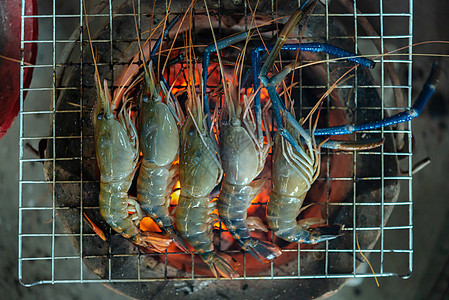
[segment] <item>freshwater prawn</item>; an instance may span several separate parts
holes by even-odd
[[[223,173],[216,143],[208,126],[201,99],[196,93],[193,81],[196,75],[191,62],[188,69],[190,73],[187,90],[188,96],[186,109],[188,113],[187,118],[181,130],[180,141],[179,174],[181,190],[176,211],[176,228],[188,243],[192,246],[202,259],[210,268],[214,275],[218,277],[218,273],[227,278],[235,278],[239,276],[236,270],[239,264],[234,262],[230,256],[214,252],[213,237],[213,224],[219,219],[213,213],[217,203],[210,200],[208,196],[215,186],[221,181]]]
[[[176,227],[188,243],[192,246],[202,259],[210,268],[216,277],[218,272],[223,276],[229,278],[239,277],[235,271],[237,266],[230,257],[224,254],[215,253],[213,243],[213,225],[217,220],[217,216],[212,214],[216,204],[208,198],[210,192],[220,182],[222,175],[222,170],[213,140],[206,128],[204,114],[201,109],[199,98],[190,101],[189,109],[190,113],[182,129],[180,141],[180,177],[181,191],[176,212]]]
[[[309,133],[302,127],[305,120],[297,122],[294,114],[293,103],[291,102],[290,113],[286,108],[280,109],[279,97],[275,88],[276,84],[282,80],[289,73],[296,62],[285,67],[276,75],[268,80],[267,74],[269,69],[273,66],[275,58],[285,43],[290,32],[298,22],[311,12],[316,2],[312,0],[303,3],[287,21],[260,71],[259,79],[268,91],[272,103],[278,129],[275,136],[272,157],[271,181],[272,188],[267,206],[267,218],[269,226],[276,236],[290,242],[313,244],[337,238],[340,233],[341,225],[335,225],[310,229],[310,225],[323,224],[322,218],[315,218],[296,220],[308,191],[319,175],[320,159],[320,145],[317,145],[314,135],[317,123],[312,126],[310,119]],[[319,107],[315,106],[311,114]]]
[[[173,108],[177,106],[171,101],[168,90],[163,93],[164,82],[157,82],[153,69],[153,63],[150,59],[149,65],[144,65],[144,77],[143,88],[139,100],[138,127],[140,147],[143,156],[141,161],[137,184],[137,199],[145,213],[152,218],[163,232],[172,238],[178,247],[185,252],[190,252],[182,238],[173,226],[174,221],[169,211],[170,195],[175,184],[178,171],[178,165],[173,163],[178,156],[179,140],[178,122],[174,119],[182,120],[184,116],[171,114],[175,109],[170,109],[167,103]],[[179,18],[179,15],[169,25],[159,39],[161,40]],[[156,52],[160,42],[153,48],[152,54]],[[165,96],[165,103],[161,95]],[[144,52],[140,53],[145,58]]]
[[[138,137],[130,113],[130,106],[125,102],[119,113],[115,117],[112,106],[106,80],[103,89],[96,73],[97,102],[93,117],[94,123],[96,157],[100,172],[100,186],[99,203],[101,215],[113,229],[136,244],[140,246],[153,248],[158,251],[163,251],[170,244],[171,240],[157,234],[143,232],[138,228],[134,217],[127,212],[130,205],[134,210],[139,211],[137,204],[128,195],[128,191],[131,185],[138,159]]]
[[[232,99],[226,98],[219,121],[219,135],[220,153],[224,175],[217,206],[220,218],[234,238],[244,250],[260,261],[266,263],[281,255],[282,251],[274,244],[251,237],[250,226],[266,231],[266,227],[258,217],[247,218],[247,211],[251,204],[251,200],[259,193],[267,179],[254,180],[263,170],[267,156],[272,144],[269,142],[264,144],[263,139],[257,138],[255,122],[249,106],[250,100],[244,95],[243,105],[241,105],[237,90],[232,83],[228,83],[229,91],[225,94]],[[270,141],[270,136],[267,129],[267,140]]]
[[[139,137],[141,149],[143,155],[137,181],[137,199],[140,204],[143,211],[156,222],[163,232],[170,236],[181,250],[188,252],[188,249],[182,239],[173,227],[173,219],[169,214],[170,196],[171,192],[176,182],[176,176],[178,171],[177,164],[172,163],[178,155],[179,135],[176,121],[166,104],[163,103],[159,93],[154,90],[154,83],[150,91],[143,93],[140,99],[138,123],[139,123]],[[152,65],[150,62],[150,69]]]
[[[300,243],[313,244],[328,240],[336,239],[339,236],[341,225],[335,225],[310,229],[309,226],[318,224],[322,224],[322,220],[318,218],[303,219],[298,221],[295,220],[300,212],[307,193],[318,176],[319,172],[320,159],[319,148],[316,144],[312,131],[310,135],[304,130],[299,131],[289,124],[285,124],[286,128],[297,142],[301,148],[300,152],[296,151],[292,146],[281,134],[277,133],[275,139],[274,150],[272,156],[273,161],[271,173],[272,187],[269,201],[267,205],[267,218],[269,226],[277,236],[287,241]],[[302,143],[301,138],[306,142]]]
[[[118,98],[121,91],[112,99],[105,79],[103,87],[101,84],[96,59],[91,41],[90,30],[86,19],[89,41],[95,68],[95,80],[97,93],[95,106],[92,117],[94,128],[94,134],[96,158],[100,173],[100,182],[99,205],[101,215],[111,228],[137,245],[161,252],[169,246],[172,240],[158,234],[141,231],[138,227],[140,220],[143,216],[139,205],[133,198],[128,195],[128,191],[131,186],[139,156],[139,146],[138,137],[133,118],[131,116],[131,100],[125,90],[120,96],[122,101],[121,108],[117,114],[114,110],[115,105],[120,102]],[[129,214],[130,211],[137,214]]]

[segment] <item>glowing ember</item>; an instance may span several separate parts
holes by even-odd
[[[144,231],[155,232],[161,232],[161,230],[157,224],[149,217],[144,217],[141,221],[139,226],[140,230]]]
[[[173,205],[177,205],[178,203],[179,198],[180,194],[180,183],[179,181],[175,184],[174,189],[175,190],[170,196],[171,199],[170,204]]]
[[[261,101],[263,102],[268,99],[269,99],[268,91],[264,88],[259,90],[260,91]],[[248,98],[252,96],[253,94],[253,88],[251,87],[246,89],[246,95]]]
[[[214,228],[219,229],[220,229],[220,224],[221,222],[219,221],[218,221],[214,223],[213,226]],[[218,216],[218,209],[214,209],[211,214],[214,214]],[[226,230],[225,226],[222,222],[221,226],[222,229]]]

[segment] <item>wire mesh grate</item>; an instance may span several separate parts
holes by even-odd
[[[95,175],[95,153],[93,149],[93,134],[90,118],[92,108],[88,99],[95,93],[92,78],[92,60],[87,59],[88,41],[85,29],[87,16],[92,33],[96,31],[92,42],[101,56],[98,65],[109,82],[114,82],[129,57],[116,54],[135,41],[133,8],[122,1],[101,2],[96,6],[79,1],[76,7],[66,8],[58,0],[41,6],[38,15],[25,15],[24,2],[22,6],[22,23],[29,18],[37,18],[40,26],[39,40],[25,41],[22,25],[21,44],[38,44],[40,54],[37,63],[31,66],[21,63],[19,198],[19,280],[25,285],[77,282],[144,282],[166,280],[211,280],[211,276],[195,272],[202,267],[191,255],[177,252],[147,253],[127,243],[110,229],[106,229],[109,239],[107,244],[93,231],[86,217],[100,224],[97,193],[99,182]],[[290,260],[280,263],[273,261],[263,269],[254,269],[247,255],[233,249],[224,251],[240,259],[239,279],[301,279],[409,276],[412,270],[412,177],[411,128],[409,122],[403,126],[357,133],[351,138],[382,137],[386,142],[381,148],[354,152],[324,151],[322,161],[323,167],[317,182],[325,199],[320,208],[326,217],[336,209],[343,210],[345,215],[344,242],[334,244],[327,242],[318,247],[284,245],[281,249]],[[389,112],[396,112],[411,106],[411,50],[407,49],[397,56],[381,57],[372,41],[377,41],[382,52],[412,45],[413,0],[405,1],[403,7],[390,8],[381,0],[373,4],[362,13],[358,9],[362,4],[357,1],[331,1],[325,0],[311,16],[319,25],[316,36],[304,38],[314,41],[345,44],[348,50],[375,57],[377,67],[370,73],[357,67],[352,78],[337,87],[346,98],[342,100],[344,105],[338,107],[329,100],[322,111],[327,115],[340,110],[354,122],[383,117]],[[311,89],[329,89],[333,82],[333,73],[349,63],[326,62],[324,66],[325,80],[319,83],[302,80],[307,76],[302,70],[297,73],[298,83],[294,88],[303,116],[314,106],[307,102],[304,95]],[[139,31],[144,32],[143,24],[150,21],[152,6],[136,1]],[[268,1],[265,15],[272,19],[286,14],[277,1]],[[218,30],[224,31],[223,20],[227,13],[224,4],[219,1],[214,4],[218,17]],[[34,68],[34,80],[30,87],[24,88],[23,75],[25,68]],[[393,82],[387,70],[389,62],[401,71],[401,80]],[[337,158],[349,163],[349,172],[338,173],[333,169]],[[249,28],[248,20],[252,3],[243,1],[244,29]],[[175,256],[189,266],[189,271],[181,272],[171,258]],[[405,151],[396,150],[395,142],[401,134],[405,136]],[[361,253],[368,256],[374,271],[360,266],[363,261]],[[372,23],[379,35],[368,34],[362,22]],[[350,4],[354,9],[350,12],[332,5],[337,2]],[[393,99],[398,90],[405,96],[404,103]],[[337,32],[332,27],[337,23],[350,30]],[[30,265],[41,266],[38,274],[30,273]],[[40,158],[30,151],[30,147],[42,150]],[[171,13],[181,13],[182,6],[172,6]],[[398,167],[397,156],[402,156],[400,166],[409,170],[404,173]],[[339,189],[347,191],[348,199],[338,195]],[[125,23],[130,27],[128,32],[118,27]],[[370,102],[373,92],[378,96],[374,102]],[[167,1],[160,9],[163,13],[168,5]],[[309,263],[317,265],[316,269],[308,268]],[[61,105],[64,97],[71,100]],[[225,231],[219,229],[220,238]],[[403,188],[399,197],[399,185]]]

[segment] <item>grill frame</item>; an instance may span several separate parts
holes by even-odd
[[[82,229],[86,226],[81,213],[79,220],[79,233],[58,233],[57,217],[59,208],[56,202],[55,188],[57,184],[80,184],[81,190],[87,182],[81,177],[79,181],[57,182],[55,165],[58,160],[69,160],[80,159],[81,170],[83,166],[83,136],[82,119],[87,110],[83,108],[83,98],[80,99],[80,109],[58,111],[57,106],[58,93],[62,90],[71,88],[60,87],[58,83],[59,69],[65,68],[64,63],[59,63],[57,44],[78,43],[80,54],[86,46],[86,34],[81,31],[78,39],[57,38],[57,24],[59,19],[72,18],[79,20],[79,26],[85,26],[83,2],[79,2],[79,14],[57,14],[56,0],[52,0],[52,14],[40,14],[36,16],[25,16],[24,2],[22,6],[22,19],[21,48],[27,43],[37,43],[40,49],[42,44],[47,44],[51,47],[50,63],[39,61],[33,66],[27,66],[22,58],[20,70],[20,98],[19,181],[19,281],[26,286],[51,283],[126,282],[145,282],[165,280],[168,278],[141,278],[139,272],[136,278],[118,279],[109,277],[105,279],[93,279],[86,275],[86,267],[83,262],[82,239],[86,234]],[[354,199],[353,203],[341,203],[341,205],[350,205],[355,212],[359,204],[356,204],[357,180],[381,180],[381,202],[368,203],[367,205],[380,206],[382,211],[381,222],[378,227],[346,228],[353,231],[377,230],[381,232],[379,240],[379,249],[363,249],[359,251],[356,247],[356,235],[353,235],[353,249],[335,251],[340,252],[350,251],[354,254],[353,273],[341,274],[301,275],[287,276],[275,276],[272,263],[270,276],[243,276],[238,279],[287,279],[354,278],[399,276],[406,279],[412,272],[413,255],[412,176],[412,152],[385,152],[383,145],[380,151],[375,150],[357,153],[361,155],[380,155],[382,168],[380,177],[356,178],[353,191]],[[327,0],[325,6],[326,32],[326,40],[330,40],[328,17],[353,17],[355,31],[358,29],[357,17],[379,17],[381,27],[379,38],[383,47],[388,39],[404,39],[408,41],[408,45],[412,45],[413,0],[408,1],[408,13],[385,13],[381,0],[378,13],[356,14],[330,14]],[[380,90],[380,99],[387,99],[390,91],[394,88],[399,88],[407,91],[407,105],[411,107],[411,81],[412,53],[409,47],[405,60],[380,57],[376,60],[380,73],[380,84],[373,87]],[[26,144],[31,141],[35,142],[42,139],[53,140],[52,153],[56,153],[57,139],[80,139],[80,156],[63,158],[31,158],[27,155]],[[24,20],[31,17],[51,21],[51,39],[40,39],[36,41],[24,41]],[[79,114],[81,127],[80,136],[71,136],[63,138],[57,135],[56,118],[65,113]],[[29,206],[24,198],[28,184],[33,189],[37,185],[50,185],[52,191],[47,205],[39,206]],[[391,203],[385,203],[385,183],[388,179],[403,181],[408,190],[408,200]],[[407,85],[395,86],[387,83],[384,62],[393,62],[406,65]],[[408,224],[399,226],[385,226],[384,208],[390,205],[407,207],[408,213]],[[384,156],[406,155],[407,175],[390,177],[385,176]],[[407,254],[408,273],[384,272],[384,255],[391,252]],[[49,212],[51,233],[31,233],[27,219],[29,213]],[[379,253],[379,272],[357,272],[355,253]],[[51,94],[51,102],[48,110],[42,109],[38,110],[30,109],[24,101],[24,92],[47,92]],[[31,179],[27,179],[27,165],[39,163],[48,162],[53,164],[53,181]],[[407,35],[384,35],[384,17],[405,17],[409,19]],[[43,275],[48,279],[23,280],[27,270],[24,266],[24,262],[37,262],[39,261],[50,262],[50,276]],[[405,230],[408,234],[408,246],[403,249],[386,249],[384,240],[385,232],[390,230],[395,231]],[[77,255],[57,256],[57,241],[60,237],[79,237],[81,252]],[[39,256],[27,256],[24,252],[24,242],[28,238],[37,238],[43,241],[50,240],[51,247],[49,252]],[[24,68],[34,67],[35,77],[52,75],[50,86],[23,88],[23,80]],[[59,279],[57,262],[66,260],[79,261],[79,279]],[[48,114],[51,131],[50,135],[41,135],[33,133],[33,128],[28,128],[30,120]],[[412,148],[412,135],[410,121],[405,130],[383,129],[369,132],[378,133],[382,136],[395,133],[405,133],[408,149]],[[111,0],[105,13],[89,14],[89,17],[98,17],[107,18],[112,29],[115,17],[129,17],[133,14],[114,14]],[[396,111],[405,109],[404,107],[386,106],[382,100],[382,106],[370,108],[380,110],[383,116],[385,110]],[[193,266],[191,278],[169,278],[174,281],[190,279],[201,280],[212,280],[216,278],[196,276]],[[359,41],[370,38],[357,35],[353,37],[355,50],[359,49]],[[112,50],[112,31],[110,40],[96,40],[95,42],[109,43]],[[81,192],[79,210],[83,211],[83,196]],[[316,251],[298,248],[298,253]],[[81,81],[80,86],[74,88],[85,89],[86,85]],[[325,257],[333,251],[325,247]],[[140,10],[140,1],[137,1],[137,9]],[[111,62],[114,60],[111,49]],[[272,10],[272,17],[277,14]],[[271,7],[275,7],[274,0]],[[354,104],[357,108],[357,99]]]

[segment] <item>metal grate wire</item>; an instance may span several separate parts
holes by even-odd
[[[165,273],[156,278],[147,278],[142,275],[141,257],[145,255],[139,251],[129,254],[116,254],[110,245],[106,254],[96,255],[86,254],[83,245],[86,237],[96,237],[83,220],[83,212],[99,208],[86,205],[84,189],[91,184],[98,184],[98,181],[83,178],[87,149],[83,142],[86,138],[84,117],[90,112],[83,105],[85,90],[94,88],[84,81],[83,72],[88,64],[81,59],[87,44],[87,36],[81,29],[78,36],[60,34],[68,23],[75,28],[83,28],[85,24],[83,1],[79,1],[77,11],[60,9],[63,1],[54,0],[48,2],[48,9],[41,9],[38,15],[25,15],[25,2],[22,3],[22,19],[21,48],[26,44],[38,43],[39,55],[36,65],[27,66],[22,59],[20,71],[20,85],[19,196],[19,280],[23,285],[30,286],[38,284],[103,282],[143,282],[165,280],[184,280],[188,279],[209,280],[214,278],[195,274],[195,265],[192,258],[192,273],[186,277],[167,276],[167,265],[165,265]],[[330,248],[328,244],[322,249],[309,249],[299,245],[297,249],[287,249],[283,251],[297,253],[297,271],[292,275],[276,273],[276,264],[271,262],[268,275],[248,275],[245,255],[240,279],[291,279],[352,278],[400,276],[405,278],[412,273],[413,246],[412,233],[413,226],[412,213],[412,150],[404,152],[386,151],[383,146],[379,149],[358,152],[353,157],[353,177],[332,177],[327,166],[327,173],[317,180],[327,182],[327,206],[351,207],[353,212],[353,225],[345,226],[345,232],[352,233],[352,247],[344,249]],[[355,35],[340,38],[352,40],[355,53],[360,50],[376,54],[369,46],[372,39],[379,39],[383,48],[401,40],[402,46],[412,45],[413,0],[404,0],[404,7],[389,11],[384,5],[385,1],[378,0],[378,11],[366,13],[330,13],[330,0],[325,0],[324,5],[324,14],[314,13],[315,17],[323,17],[325,22],[324,40],[331,42],[335,37],[329,35],[329,18],[343,18],[353,24]],[[376,59],[377,64],[374,84],[366,85],[358,84],[358,70],[352,84],[342,84],[339,89],[374,89],[380,93],[381,105],[362,109],[379,111],[383,118],[385,111],[395,112],[405,109],[387,101],[391,96],[393,89],[401,89],[407,97],[407,107],[411,106],[411,79],[412,55],[411,50],[406,50],[406,56],[381,57]],[[81,73],[79,86],[66,86],[57,80],[61,70],[71,67],[70,62],[60,61],[61,49],[68,44],[74,44],[80,54],[77,71]],[[329,203],[329,185],[330,181],[352,181],[353,202]],[[60,207],[57,202],[56,187],[76,184],[80,187],[80,195],[74,195],[78,204],[74,207]],[[302,274],[301,262],[303,252],[321,255],[325,262],[323,272],[319,274]],[[361,184],[369,181],[381,183],[380,199],[361,203],[356,200]],[[357,160],[364,156],[380,158],[379,175],[358,177]],[[59,135],[56,124],[58,119],[69,114],[78,115],[79,135]],[[114,277],[112,273],[114,258],[133,261],[137,265],[136,276],[124,278]],[[76,180],[58,180],[56,168],[59,162],[79,162],[80,173]],[[69,90],[79,91],[80,95],[78,106],[71,109],[57,110],[58,93]],[[110,0],[103,12],[88,14],[89,20],[96,18],[108,18],[110,28],[114,28],[114,19],[121,17],[133,17],[133,13],[116,13],[114,3]],[[333,273],[329,269],[330,255],[352,254],[352,267],[348,266],[347,272]],[[378,207],[381,215],[379,224],[358,226],[357,211],[374,207]],[[107,259],[108,273],[101,279],[90,273],[83,260],[100,257]],[[40,31],[39,39],[34,41],[24,40],[24,21],[27,17],[39,19]],[[63,210],[73,210],[79,217],[76,231],[69,232],[64,229],[58,216]],[[384,159],[399,156],[407,157],[401,161],[401,167],[409,169],[404,175],[388,176]],[[398,85],[391,84],[385,70],[386,62],[394,63],[405,72],[405,83]],[[357,246],[357,233],[380,231],[380,236],[376,245],[359,250]],[[385,200],[385,183],[392,180],[400,181],[403,190],[398,201],[389,202]],[[363,17],[379,22],[379,36],[367,36],[360,33],[358,19]],[[40,140],[51,141],[52,158],[37,158],[29,153],[28,145],[37,148]],[[409,150],[412,143],[411,127],[409,122],[404,129],[383,129],[369,132],[384,137],[403,132]],[[71,143],[79,147],[78,156],[56,157],[58,143]],[[374,268],[374,274],[365,268],[357,268],[361,252],[368,256]],[[23,73],[26,68],[34,68],[34,81],[28,89],[24,87]],[[116,59],[112,56],[115,41],[111,29],[109,38],[92,42],[109,44],[112,64]],[[42,163],[51,163],[53,173],[50,181],[42,177]],[[401,25],[393,29],[383,24],[396,19],[402,20]],[[79,252],[74,249],[70,242],[71,238],[79,240]],[[276,1],[272,1],[271,17],[277,17]],[[389,207],[395,207],[389,221],[384,211]],[[396,247],[389,242],[403,238],[405,242]],[[35,274],[31,272],[31,265],[40,265],[40,271]],[[323,87],[301,84],[298,89],[317,88]],[[354,92],[354,111],[358,106],[358,93]],[[165,263],[170,254],[162,253]],[[140,12],[138,22],[146,15]],[[136,1],[138,12],[141,6],[140,1]],[[353,4],[356,9],[359,1],[354,0]],[[311,108],[303,106],[304,112]],[[327,67],[328,77],[330,71],[328,62]],[[362,138],[363,132],[355,137]],[[28,94],[24,103],[24,93]],[[336,155],[328,151],[327,155]],[[326,88],[331,87],[328,81]]]

